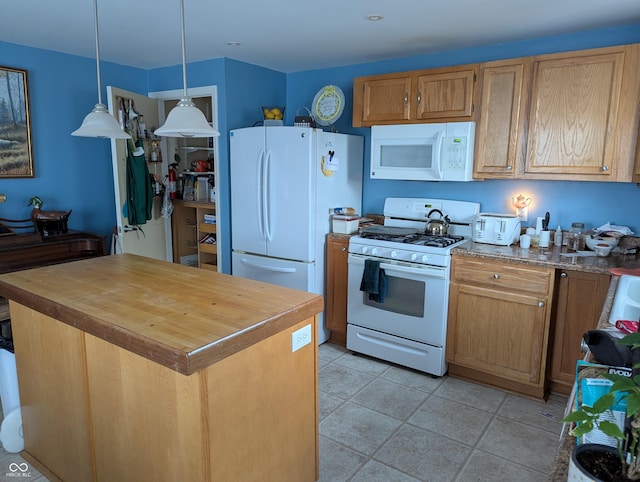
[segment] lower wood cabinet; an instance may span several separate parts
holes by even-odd
[[[325,325],[331,332],[330,341],[344,345],[346,345],[347,314],[348,276],[348,247],[350,235],[328,234],[326,244],[326,277],[325,298],[326,302],[325,313]]]
[[[549,386],[552,391],[565,394],[570,394],[575,378],[576,361],[584,357],[580,349],[581,337],[586,331],[596,328],[607,294],[611,278],[610,275],[567,270],[557,270],[554,303],[554,320],[552,330],[552,343],[550,343],[550,369],[548,375]]]
[[[551,309],[554,281],[554,268],[549,268],[453,255],[452,265],[446,353],[450,375],[484,383],[537,398],[543,398],[547,396],[545,380]]]

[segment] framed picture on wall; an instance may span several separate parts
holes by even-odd
[[[11,178],[34,177],[34,173],[28,90],[27,71],[9,67],[0,66],[0,178]]]

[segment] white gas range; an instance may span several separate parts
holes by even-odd
[[[480,203],[434,199],[408,198],[387,198],[384,208],[384,226],[375,226],[364,229],[361,235],[350,238],[348,262],[348,284],[347,349],[410,367],[437,376],[446,374],[445,349],[451,254],[451,250],[471,240],[471,227],[475,215],[479,213]],[[447,235],[437,236],[423,234],[434,208],[450,219]],[[379,280],[383,296],[366,291],[371,285],[365,285],[363,278]]]

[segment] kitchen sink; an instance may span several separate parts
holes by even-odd
[[[631,320],[638,321],[640,318],[640,276],[624,275],[620,277],[616,291],[609,319],[609,322],[613,324],[618,320]]]

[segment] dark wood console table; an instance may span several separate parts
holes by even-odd
[[[88,233],[70,231],[61,235],[42,236],[38,233],[31,233],[0,236],[0,273],[4,273],[16,271],[106,255],[107,251],[106,237]],[[9,319],[9,310],[5,299],[0,296],[0,321]]]
[[[44,237],[36,233],[0,237],[0,273],[4,273],[87,258],[107,255],[106,237],[88,233],[70,231],[63,234]]]

